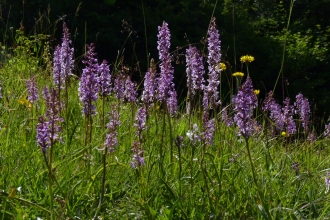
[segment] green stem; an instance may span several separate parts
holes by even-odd
[[[248,154],[249,159],[251,167],[253,179],[258,193],[259,195],[260,200],[265,211],[267,215],[267,219],[272,219],[272,217],[270,213],[269,212],[267,204],[265,202],[264,197],[258,185],[256,176],[255,171],[254,164],[251,155],[248,142],[248,137],[244,137],[246,143],[246,147]]]
[[[68,152],[69,148],[69,143],[70,145],[69,140],[69,115],[68,98],[68,87],[67,85],[68,83],[66,79],[65,84],[65,115],[66,131],[66,137],[67,135],[66,142],[66,153]]]
[[[143,13],[144,27],[145,40],[146,48],[147,62],[147,66],[149,66],[149,56],[148,52],[147,35],[146,21],[144,7],[143,0],[141,0],[142,12]]]
[[[173,161],[173,136],[172,132],[171,119],[170,115],[168,111],[168,107],[167,110],[167,115],[169,127],[170,141],[170,162],[172,165]]]
[[[276,88],[276,87],[281,74],[282,72],[282,79],[283,77],[283,70],[285,58],[286,45],[287,39],[287,34],[285,34],[285,37],[283,45],[283,51],[282,56],[281,67],[276,80],[273,90],[274,93]],[[294,2],[294,0],[291,0],[289,15],[287,25],[286,31],[290,30],[289,29],[289,26],[292,13],[293,6]],[[283,95],[283,100],[284,98],[284,93]]]
[[[53,153],[54,145],[53,138],[51,138],[50,153],[48,167],[48,174],[49,192],[50,206],[51,218],[50,218],[51,220],[55,219],[54,212],[53,202],[54,198],[53,194],[52,177],[52,167]]]
[[[102,157],[103,169],[101,187],[101,191],[100,196],[99,203],[94,216],[94,219],[96,219],[99,212],[101,208],[103,202],[105,191],[106,173],[106,160],[107,152],[108,148],[104,145],[105,139],[105,131],[104,133],[105,127],[104,123],[105,113],[104,109],[105,105],[105,98],[106,97],[102,96],[102,111],[101,120],[102,138],[102,142],[104,147],[104,151]]]

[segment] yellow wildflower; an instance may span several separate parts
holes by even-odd
[[[254,57],[249,55],[245,55],[241,57],[240,60],[242,63],[249,63],[253,61],[254,61]]]
[[[284,131],[280,134],[284,137],[289,137],[289,134],[288,134]]]
[[[232,76],[237,77],[243,77],[244,75],[244,73],[240,72],[234,72],[236,73],[232,74]]]
[[[16,101],[21,105],[23,105],[28,106],[30,102],[28,102],[30,101],[24,98],[21,98]]]
[[[260,92],[260,90],[254,90],[255,95],[258,95]]]
[[[226,70],[226,66],[225,63],[220,62],[219,67],[221,71],[222,69],[222,71]]]

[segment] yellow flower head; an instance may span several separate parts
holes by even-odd
[[[254,90],[255,95],[258,95],[260,92],[260,90]]]
[[[254,57],[249,55],[245,55],[241,57],[240,60],[242,63],[249,63],[253,61],[254,61]]]
[[[30,101],[24,98],[21,98],[16,101],[21,105],[23,105],[28,106],[30,102],[28,102]]]
[[[234,72],[236,73],[232,74],[232,76],[237,77],[243,77],[244,75],[244,73],[240,72]]]
[[[284,131],[280,134],[284,137],[289,137],[289,134],[288,134]]]
[[[226,66],[225,63],[220,62],[219,67],[221,71],[222,69],[222,71],[226,70]]]

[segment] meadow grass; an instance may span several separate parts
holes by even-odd
[[[53,142],[44,155],[36,139],[39,117],[45,114],[47,107],[44,98],[33,104],[27,101],[28,93],[25,81],[35,74],[40,94],[44,86],[54,87],[52,71],[40,65],[40,57],[22,51],[3,62],[0,74],[2,85],[2,98],[0,102],[0,211],[0,219],[250,219],[327,219],[330,215],[328,186],[325,182],[330,163],[329,148],[330,141],[322,136],[312,141],[307,141],[305,135],[281,135],[281,131],[272,135],[270,120],[267,114],[261,111],[261,104],[254,115],[262,127],[254,135],[245,136],[240,133],[238,126],[227,126],[222,119],[223,109],[215,108],[207,113],[215,120],[215,130],[212,144],[206,143],[203,132],[203,114],[198,101],[195,109],[191,110],[189,115],[185,114],[186,110],[182,106],[176,116],[170,116],[166,104],[156,101],[148,110],[146,121],[146,128],[137,136],[136,116],[138,109],[145,104],[139,97],[137,102],[128,102],[116,98],[114,93],[95,102],[97,115],[90,115],[87,124],[78,93],[80,79],[76,76],[70,76],[67,81],[68,101],[60,115],[63,119],[61,135],[62,141]],[[113,152],[108,151],[104,157],[104,142],[107,131],[104,125],[110,122],[108,112],[117,110],[120,117],[120,124],[116,130],[118,134],[118,143]],[[134,167],[131,166],[133,154],[132,150],[137,142],[145,162]],[[194,139],[189,138],[187,134],[193,132],[194,126],[199,128]],[[229,111],[229,117],[234,116],[235,111]],[[86,142],[86,129],[89,133],[90,137]],[[296,125],[301,125],[300,120],[295,118]],[[120,73],[112,70],[112,77]],[[61,93],[61,100],[65,100],[65,94]],[[52,149],[52,162],[48,161]],[[194,97],[199,101],[203,97]],[[236,90],[230,94],[237,94]],[[25,49],[31,48],[25,45]]]

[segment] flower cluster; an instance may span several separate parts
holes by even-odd
[[[144,107],[140,107],[142,108],[139,108],[137,113],[134,125],[137,129],[137,130],[136,134],[140,141],[142,140],[142,133],[146,128],[146,109]]]
[[[163,22],[163,25],[160,27],[158,27],[159,32],[157,36],[158,36],[158,44],[157,48],[159,52],[159,57],[161,62],[160,65],[160,76],[157,80],[158,84],[157,95],[158,100],[162,102],[166,102],[167,108],[171,116],[177,115],[177,96],[174,85],[173,81],[174,75],[173,77],[174,71],[172,64],[171,66],[172,57],[169,52],[170,44],[170,39],[171,35],[166,22]]]
[[[131,160],[130,164],[133,169],[141,168],[140,167],[145,164],[144,155],[144,151],[140,149],[141,147],[141,143],[139,142],[133,142],[132,151],[134,153],[132,158],[132,162]]]
[[[38,146],[40,146],[43,153],[46,153],[46,149],[51,146],[51,129],[49,125],[49,122],[47,122],[44,116],[40,116],[38,119],[37,130],[37,142]]]
[[[151,58],[150,67],[146,74],[144,78],[144,89],[143,91],[141,100],[145,103],[153,103],[155,100],[155,94],[157,85],[156,82],[156,68],[153,58],[152,60]]]
[[[113,90],[116,98],[122,101],[133,102],[133,103],[137,102],[137,96],[136,87],[135,85],[127,75],[122,74],[118,74],[115,79],[114,82],[114,86]]]
[[[99,75],[97,80],[98,82],[99,90],[101,96],[108,96],[111,92],[111,78],[109,64],[108,66],[107,61],[104,60],[101,64],[100,66],[99,64],[98,71]]]
[[[186,68],[187,74],[187,85],[191,95],[195,94],[196,90],[201,89],[203,88],[204,80],[203,76],[204,76],[205,71],[204,70],[203,59],[200,53],[196,47],[190,45],[188,49],[186,51],[186,62],[187,70]]]
[[[32,75],[29,80],[26,81],[26,84],[28,92],[28,99],[30,103],[34,103],[39,100],[39,96],[37,84],[36,80],[34,75]]]
[[[257,131],[258,125],[256,121],[252,118],[253,114],[253,110],[257,107],[258,101],[257,103],[257,98],[254,92],[252,82],[250,78],[251,77],[248,77],[245,82],[239,90],[237,95],[232,98],[232,102],[234,107],[235,116],[234,114],[234,120],[237,125],[239,129],[239,134],[243,136],[245,138],[247,138]]]
[[[44,116],[40,116],[38,120],[37,129],[37,143],[45,154],[47,148],[52,147],[57,141],[61,141],[59,134],[61,131],[61,125],[60,125],[63,120],[59,115],[60,110],[62,106],[58,99],[58,95],[56,89],[52,88],[50,92],[46,86],[43,90],[43,96],[46,103],[47,110]]]
[[[172,84],[171,89],[169,91],[169,97],[167,99],[167,107],[170,115],[172,116],[176,116],[177,114],[178,105],[177,102],[177,95],[176,91],[174,87],[174,84]]]
[[[269,92],[263,105],[262,110],[265,111],[269,111],[270,113],[270,119],[276,123],[276,126],[278,130],[283,130],[284,123],[282,119],[282,115],[281,106],[275,102],[275,100],[273,96],[273,91]]]
[[[135,82],[134,84],[129,77],[126,77],[125,83],[124,96],[127,101],[133,103],[137,102],[137,95]]]
[[[54,53],[53,64],[53,74],[54,82],[57,88],[64,88],[64,84],[66,81],[68,76],[72,74],[72,71],[74,67],[74,62],[73,57],[74,49],[70,47],[71,42],[70,37],[69,30],[67,27],[65,22],[63,22],[63,31],[62,44],[57,46],[55,49]]]
[[[85,58],[83,62],[86,66],[83,70],[81,78],[79,84],[78,93],[79,91],[79,98],[80,100],[83,104],[83,114],[88,115],[92,115],[96,114],[95,105],[93,104],[98,98],[99,86],[98,81],[98,76],[97,76],[99,68],[98,62],[96,57],[96,53],[94,53],[94,44],[89,44],[91,45],[87,45],[87,54],[83,57]]]
[[[289,134],[294,134],[296,131],[296,126],[294,120],[293,121],[294,108],[291,104],[290,106],[290,99],[288,98],[286,98],[283,103],[284,105],[283,109],[282,107],[283,117],[283,121],[286,126],[286,132]]]
[[[208,85],[204,87],[204,94],[207,95],[209,102],[211,109],[212,107],[220,104],[219,97],[218,87],[220,83],[219,75],[220,69],[216,68],[220,61],[221,57],[221,52],[219,36],[218,30],[216,29],[215,18],[212,18],[210,26],[208,32],[208,59],[207,61],[209,66],[208,67],[209,72],[207,82],[208,80]]]
[[[157,40],[158,45],[157,48],[159,52],[159,57],[161,62],[160,65],[160,77],[158,80],[158,100],[161,101],[166,101],[168,94],[169,91],[171,87],[171,84],[173,84],[173,80],[174,76],[173,77],[174,70],[171,64],[172,58],[172,57],[169,52],[170,46],[170,39],[171,35],[166,22],[163,22],[163,26],[157,28],[159,32],[157,36],[158,38],[158,42]]]
[[[125,84],[126,76],[122,74],[118,74],[118,76],[117,74],[114,80],[114,85],[113,90],[116,98],[123,101],[125,97],[124,94],[125,88]]]
[[[143,165],[144,165],[144,158],[143,156],[144,152],[142,149],[143,138],[142,137],[142,133],[146,128],[146,118],[147,118],[146,114],[146,110],[144,107],[140,107],[142,108],[139,108],[137,113],[134,125],[136,128],[137,129],[136,134],[139,140],[138,141],[134,141],[132,147],[133,156],[132,158],[131,167],[135,169]]]
[[[254,57],[249,55],[245,55],[241,57],[240,60],[242,63],[252,63],[250,62],[254,61]]]
[[[273,97],[273,93],[271,92],[270,92],[267,97],[262,108],[263,111],[269,111],[270,113],[270,119],[275,123],[277,130],[281,131],[285,131],[286,135],[294,134],[296,131],[296,126],[294,120],[293,121],[294,107],[290,104],[290,100],[291,99],[287,98],[283,101],[284,107],[282,109],[280,105],[276,103]]]
[[[310,107],[308,99],[303,97],[303,96],[300,92],[296,97],[296,101],[294,104],[295,108],[296,107],[298,115],[300,116],[300,120],[302,121],[302,125],[304,129],[305,132],[309,131],[308,130],[308,124],[310,116]]]
[[[228,114],[227,107],[222,110],[221,119],[224,124],[228,127],[231,127],[234,123],[233,119]]]
[[[211,145],[213,143],[213,139],[215,131],[215,119],[213,118],[209,120],[207,119],[208,115],[209,114],[204,114],[203,121],[203,133],[202,133],[205,144]]]
[[[120,117],[118,113],[115,109],[115,106],[111,106],[113,110],[109,112],[109,116],[110,120],[108,124],[106,125],[108,130],[108,134],[106,135],[106,139],[104,145],[105,147],[109,149],[110,152],[113,152],[118,143],[117,138],[118,134],[116,130],[117,130],[117,128],[120,124]]]
[[[209,65],[209,72],[211,73],[217,70],[216,66],[220,63],[221,57],[221,52],[220,41],[219,36],[220,38],[219,32],[216,28],[216,20],[214,16],[211,20],[211,21],[208,32],[208,59],[207,61]]]

